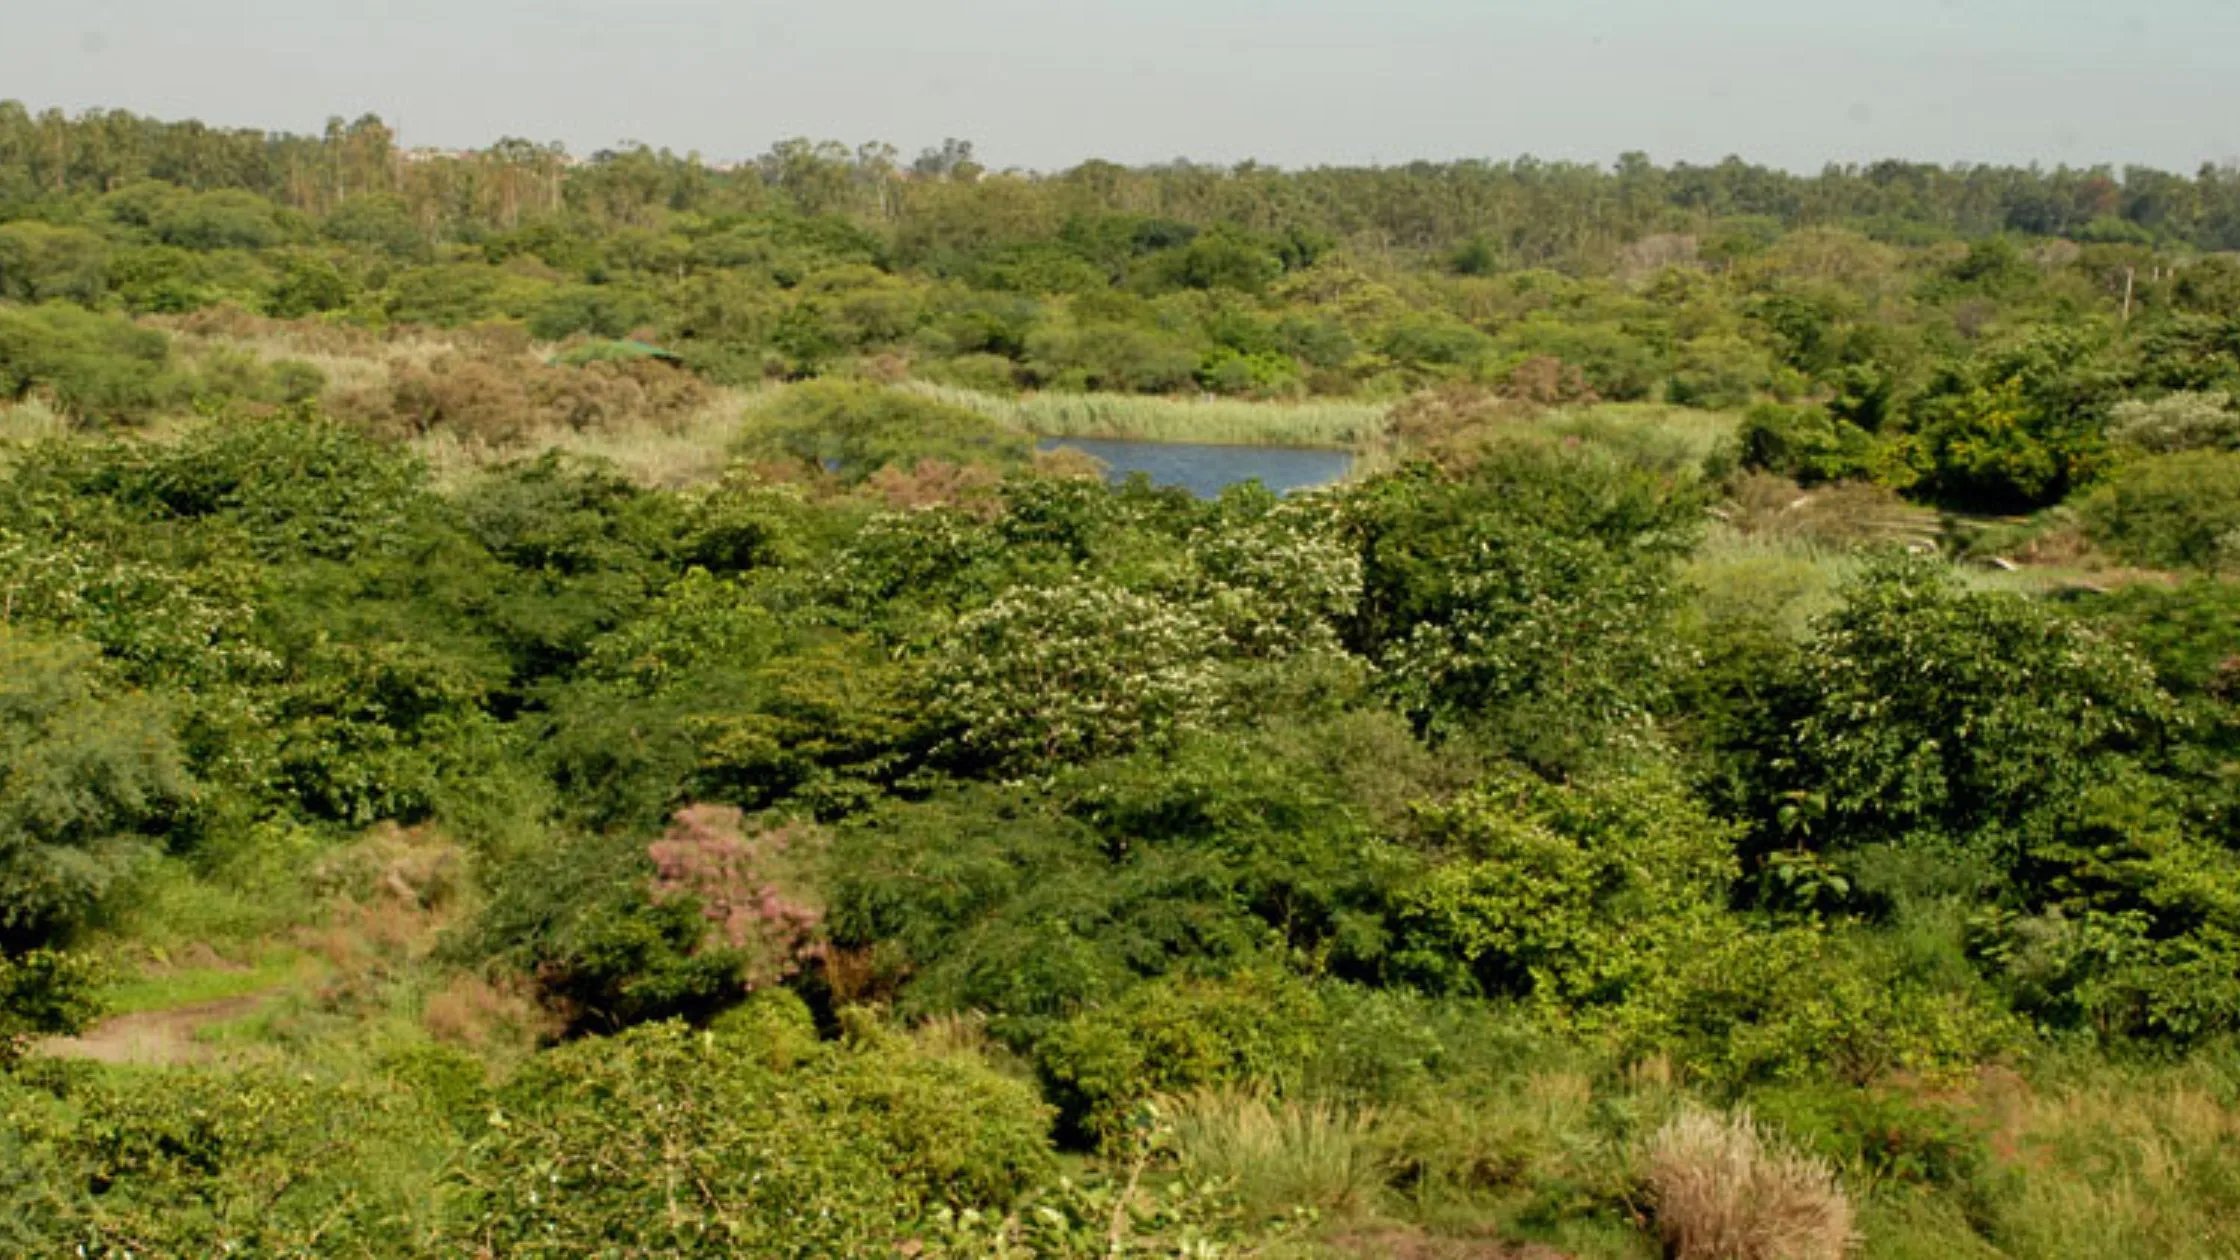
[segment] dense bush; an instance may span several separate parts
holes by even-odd
[[[1709,817],[1676,782],[1645,776],[1559,789],[1527,779],[1474,791],[1443,806],[1424,820],[1424,838],[1443,859],[1398,897],[1396,967],[1435,989],[1526,998],[1559,1015],[1627,1004],[1659,1006],[1681,957],[1715,934],[1735,872],[1731,830]]]
[[[1048,1173],[1047,1114],[1030,1090],[968,1059],[920,1057],[904,1043],[867,1026],[852,1043],[819,1048],[787,1069],[774,1068],[752,1034],[700,1033],[667,1023],[544,1055],[496,1100],[504,1122],[461,1172],[470,1190],[453,1239],[460,1244],[588,1256],[616,1246],[675,1255],[827,1255],[893,1248],[944,1210],[1000,1213]]]
[[[1031,451],[1030,439],[976,413],[894,390],[839,382],[817,382],[788,392],[778,401],[753,413],[736,449],[748,457],[791,461],[853,483],[891,464],[907,468],[929,458],[958,463],[1016,464]]]
[[[129,320],[90,313],[72,306],[54,304],[24,309],[0,308],[0,400],[20,402],[38,392],[47,393],[64,413],[96,423],[135,423],[183,400],[187,384],[172,362],[169,339],[160,332],[135,326]]]
[[[2240,567],[2240,453],[2207,450],[2148,458],[2126,466],[2083,502],[2082,511],[2087,530],[2096,542],[2126,561],[2147,566],[2217,572]]]
[[[85,925],[138,860],[160,844],[167,823],[190,791],[168,713],[160,701],[109,682],[89,653],[79,646],[25,638],[0,626],[0,950],[52,942]]]

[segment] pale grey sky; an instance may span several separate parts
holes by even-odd
[[[790,135],[892,142],[908,156],[948,135],[974,139],[991,164],[1056,169],[1085,159],[1265,161],[1287,166],[1522,154],[1603,161],[1637,148],[1664,162],[1742,157],[1797,169],[1890,156],[1936,161],[2150,164],[2190,173],[2203,161],[2240,159],[2240,0],[986,0],[358,0],[0,0],[0,97],[74,110],[98,104],[228,124],[315,131],[329,114],[381,113],[409,144],[467,147],[508,135],[562,141],[579,154],[629,138],[732,160]]]

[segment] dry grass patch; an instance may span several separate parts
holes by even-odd
[[[1689,1107],[1651,1138],[1646,1155],[1646,1180],[1657,1233],[1671,1260],[1841,1260],[1856,1242],[1852,1204],[1829,1167],[1823,1162],[1780,1148],[1766,1137],[1746,1111],[1724,1116]]]
[[[435,1040],[485,1053],[496,1048],[524,1049],[557,1038],[563,1025],[533,999],[519,983],[495,983],[478,975],[454,974],[424,1001],[419,1022]]]

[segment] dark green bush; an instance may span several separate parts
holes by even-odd
[[[0,626],[0,950],[50,943],[85,925],[137,861],[161,844],[167,825],[191,791],[167,707],[151,696],[116,685],[82,646],[28,638]]]
[[[1035,1047],[1035,1061],[1064,1119],[1078,1133],[1107,1141],[1126,1134],[1130,1109],[1159,1094],[1180,1093],[1224,1085],[1278,1089],[1301,1082],[1327,1017],[1313,989],[1296,979],[1270,970],[1241,973],[1222,982],[1163,980],[1137,987],[1115,1002],[1086,1011],[1056,1028]]]
[[[63,411],[83,421],[101,423],[136,424],[184,399],[185,381],[172,365],[169,340],[162,332],[140,328],[123,318],[92,313],[76,307],[51,304],[32,308],[0,308],[0,399],[19,402],[38,390],[50,394]]]

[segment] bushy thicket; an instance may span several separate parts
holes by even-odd
[[[1214,498],[1040,473],[972,414],[837,385],[775,415],[728,477],[688,491],[647,490],[594,461],[545,454],[440,487],[406,450],[304,415],[219,419],[163,444],[85,436],[12,449],[0,478],[0,869],[8,1057],[90,1014],[87,954],[175,878],[277,899],[373,823],[420,825],[455,838],[476,892],[416,965],[533,1004],[556,1043],[501,1069],[458,1051],[384,1045],[374,1073],[114,1075],[21,1065],[0,1097],[12,1246],[170,1251],[814,1254],[902,1247],[960,1255],[1032,1238],[1055,1254],[1109,1254],[1116,1234],[1172,1249],[1274,1227],[1214,1188],[1168,1178],[1255,1125],[1346,1144],[1344,1179],[1378,1202],[1494,1204],[1537,1229],[1631,1229],[1643,1152],[1686,1094],[1750,1100],[1854,1175],[1990,1194],[1984,1144],[1908,1098],[2062,1055],[2154,1059],[2240,1035],[2232,593],[2215,578],[2068,603],[1985,588],[1930,557],[1857,557],[1806,617],[1777,583],[1701,589],[1705,513],[1724,487],[1656,442],[1520,421],[1502,406],[1448,408],[1434,457],[1290,500],[1247,485]],[[967,458],[997,465],[898,511],[881,475]],[[1057,1175],[1060,1147],[1104,1161],[1086,1181]]]

